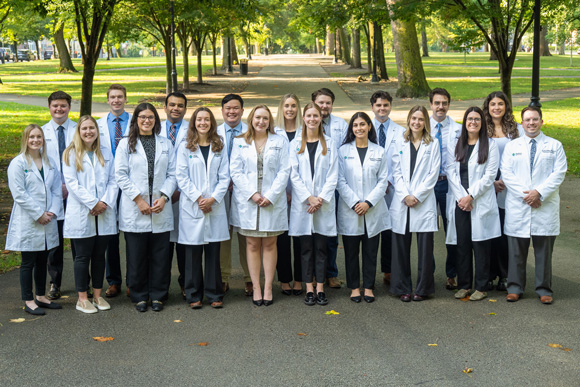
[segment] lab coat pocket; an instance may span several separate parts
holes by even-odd
[[[198,203],[194,203],[188,202],[190,203],[184,204],[183,209],[185,213],[195,219],[199,219],[204,217],[203,211],[200,209]]]

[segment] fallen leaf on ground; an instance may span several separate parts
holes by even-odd
[[[459,299],[462,301],[466,302],[470,300],[470,296],[466,296],[466,297]]]
[[[188,344],[191,346],[200,346],[204,347],[209,345],[209,342],[202,342],[198,343]]]
[[[305,333],[298,333],[298,336],[307,336],[307,334]]]
[[[556,348],[562,348],[564,347],[560,344],[556,344],[550,343],[552,344],[548,344],[549,347]]]
[[[9,322],[16,323],[21,323],[27,320],[24,319],[26,318],[19,318],[15,319],[10,319]]]
[[[339,312],[333,311],[335,310],[332,310],[328,311],[324,314],[329,315],[339,315]]]
[[[570,348],[562,348],[563,350],[568,352],[573,350]]]
[[[61,296],[60,298],[64,299],[68,299],[70,297],[66,295]]]
[[[472,376],[470,375],[473,371],[473,368],[469,368],[467,367],[461,371],[466,374],[470,377]]]
[[[487,301],[492,302],[497,302],[497,299],[490,299]]]
[[[492,312],[491,312],[487,314],[491,315],[489,316],[493,316],[498,315],[496,313]]]
[[[428,344],[428,346],[432,347],[436,347],[439,345],[435,343],[431,344]]]
[[[112,337],[106,337],[100,336],[102,337],[93,337],[93,340],[100,342],[103,342],[112,341],[115,339]]]
[[[175,320],[172,322],[179,323],[184,322],[181,320]]]

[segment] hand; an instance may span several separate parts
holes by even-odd
[[[318,211],[321,207],[322,203],[322,199],[317,197],[311,196],[309,196],[307,200],[308,200],[309,208],[307,209],[307,213],[312,214],[313,214]]]
[[[63,182],[62,187],[62,196],[63,200],[67,199],[68,195],[68,191],[65,184]]]
[[[498,193],[502,192],[506,188],[504,183],[502,179],[495,181],[494,184],[495,192]]]
[[[212,211],[212,206],[215,202],[215,199],[212,197],[208,198],[204,198],[200,197],[197,201],[200,209],[204,214],[206,214]]]
[[[152,211],[150,205],[149,207],[148,203],[143,200],[139,194],[134,200],[136,203],[140,212],[144,215],[151,215]]]
[[[48,212],[44,212],[41,216],[41,217],[37,219],[37,222],[43,226],[49,223],[52,219],[52,215],[55,215],[53,214]]]
[[[257,192],[253,194],[251,198],[252,201],[257,204],[260,205],[260,201],[262,200],[262,197],[260,193]]]
[[[287,200],[287,204],[291,204],[292,197],[291,193],[287,192],[286,191]]]
[[[368,211],[370,207],[369,206],[366,202],[360,202],[355,205],[355,209],[354,209],[357,214],[357,215],[361,216],[365,215]]]
[[[151,211],[154,213],[159,213],[163,210],[166,203],[166,202],[165,198],[161,197],[162,198],[159,198],[153,202],[153,206],[151,207]]]
[[[178,200],[179,202],[180,195],[180,191],[176,189],[173,194],[171,198],[171,200],[172,204],[177,202]]]
[[[534,190],[523,191],[524,194],[528,194],[522,199],[533,208],[539,208],[541,205],[540,195],[538,191],[534,189]]]
[[[93,208],[90,212],[91,215],[96,216],[100,215],[101,214],[107,209],[107,205],[104,202],[100,201],[93,207]]]
[[[416,198],[412,195],[407,195],[404,199],[404,201],[405,205],[411,208],[418,204],[419,202],[417,198]]]
[[[261,207],[266,207],[270,205],[271,203],[266,197],[262,197],[262,198],[258,204]]]
[[[471,211],[473,208],[472,204],[473,200],[473,198],[469,195],[467,195],[459,200],[458,203],[459,208],[464,211]]]

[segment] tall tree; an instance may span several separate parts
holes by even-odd
[[[553,56],[550,52],[549,45],[547,38],[548,30],[546,25],[545,24],[541,26],[540,39],[540,46],[539,48],[541,57],[542,56]]]

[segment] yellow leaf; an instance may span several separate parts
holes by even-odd
[[[19,318],[15,319],[10,319],[9,322],[16,323],[21,323],[27,320],[24,319],[26,318]]]
[[[567,352],[572,351],[572,349],[570,348],[562,348],[563,350]]]
[[[65,295],[64,295],[59,298],[66,299],[67,299],[71,296]]]
[[[548,344],[549,347],[556,348],[563,348],[563,346],[559,344]]]
[[[179,323],[184,322],[181,320],[175,320],[172,322]]]
[[[112,337],[106,337],[100,336],[102,337],[93,337],[93,340],[100,342],[103,342],[112,341],[115,339]]]
[[[328,312],[327,310],[326,315],[339,315],[339,312],[337,312],[333,310],[329,311]]]
[[[435,343],[431,344],[428,344],[428,346],[432,347],[436,347],[439,345]]]
[[[497,299],[490,299],[487,301],[491,302],[495,302],[493,303],[497,302]]]
[[[209,345],[209,342],[202,342],[198,343],[188,344],[191,346],[200,346],[204,347]]]
[[[298,333],[298,336],[307,336],[307,334],[305,333]]]
[[[469,374],[473,372],[473,368],[470,368],[466,367],[462,372],[466,374]]]
[[[487,313],[492,316],[498,315],[497,314],[493,312],[489,312],[491,313]]]

